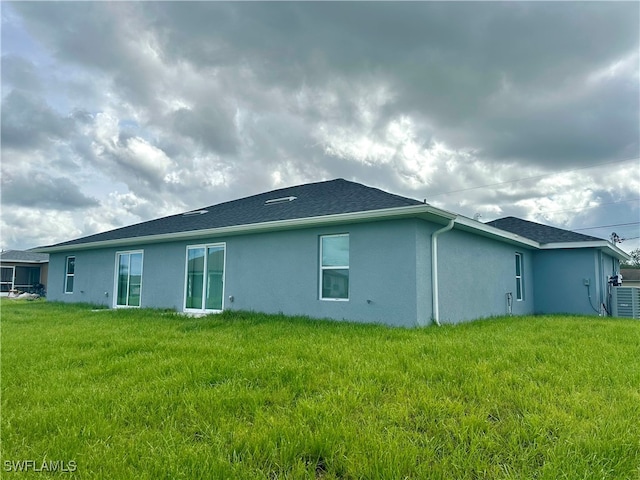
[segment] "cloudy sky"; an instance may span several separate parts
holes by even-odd
[[[619,246],[628,251],[640,245],[640,182],[639,2],[479,3],[368,3],[70,2],[2,2],[1,49],[2,247],[23,249],[57,242],[285,186],[342,177],[420,200],[483,221],[511,215],[607,238],[614,231],[627,240]]]

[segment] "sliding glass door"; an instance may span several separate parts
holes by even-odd
[[[116,255],[117,272],[116,283],[116,307],[140,307],[142,277],[143,251],[137,251],[135,252],[121,252]]]
[[[185,310],[212,311],[221,311],[223,307],[224,281],[225,251],[225,243],[219,244],[192,246],[187,247],[186,281],[185,288]]]

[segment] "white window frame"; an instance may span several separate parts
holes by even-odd
[[[226,281],[226,265],[227,249],[226,242],[217,242],[214,243],[187,245],[185,251],[185,269],[184,278],[183,311],[187,313],[220,313],[224,310]],[[223,247],[223,264],[222,287],[222,296],[221,309],[206,309],[206,294],[207,282],[203,281],[203,291],[202,296],[205,307],[199,309],[186,307],[187,299],[188,267],[189,258],[188,253],[190,249],[204,248],[205,252],[205,265],[204,272],[207,271],[206,257],[206,252],[209,247]]]
[[[524,301],[525,296],[524,287],[524,266],[523,257],[522,253],[517,252],[515,253],[516,265],[515,275],[516,283],[516,301]],[[518,266],[519,268],[519,275],[518,272]],[[520,294],[518,296],[518,290]]]
[[[113,299],[113,308],[140,308],[142,304],[143,278],[144,262],[144,250],[129,250],[127,251],[120,251],[116,252],[115,257],[114,282]],[[118,286],[120,258],[121,255],[134,254],[138,254],[138,253],[142,255],[140,279],[140,305],[118,305]],[[129,280],[127,284],[127,304],[129,300],[130,277],[130,265],[131,261],[129,258]]]
[[[347,291],[347,298],[323,297],[323,272],[326,270],[347,270],[350,277],[350,269],[349,265],[343,266],[324,266],[322,262],[323,256],[323,239],[333,237],[345,237],[349,238],[349,251],[350,249],[350,233],[342,233],[338,234],[333,234],[321,235],[319,239],[319,299],[323,301],[327,301],[348,302],[350,298],[350,281]]]
[[[64,294],[73,294],[75,286],[75,271],[76,255],[65,256],[65,271]],[[73,258],[74,264],[74,272],[69,274],[69,260]],[[68,286],[69,277],[73,277],[73,285],[70,292]]]
[[[2,293],[8,295],[9,291],[13,290],[15,285],[15,266],[8,266],[4,265],[0,268],[4,269],[11,270],[11,281],[2,281],[1,283],[9,286],[8,291]]]

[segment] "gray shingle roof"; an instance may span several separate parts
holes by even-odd
[[[207,212],[202,214],[186,215],[182,213],[129,226],[57,244],[52,246],[78,245],[86,243],[164,234],[252,224],[274,221],[306,218],[346,213],[367,211],[423,204],[420,201],[388,193],[378,189],[342,179],[300,185],[276,190],[198,209]],[[286,201],[281,203],[265,204],[266,201],[286,197],[297,197],[292,201]]]
[[[40,253],[36,253],[28,251],[12,250],[8,250],[0,253],[0,261],[5,262],[14,262],[37,263],[44,263],[49,261],[49,254]]]
[[[574,242],[601,241],[604,239],[596,237],[585,235],[571,231],[545,225],[525,220],[515,217],[506,217],[485,223],[486,224],[530,239],[542,244],[551,243]]]

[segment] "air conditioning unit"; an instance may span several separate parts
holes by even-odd
[[[625,287],[621,286],[612,288],[612,315],[615,317],[620,317],[640,319],[640,287]]]

